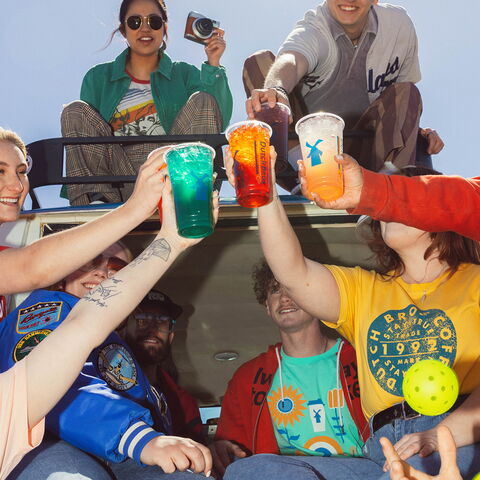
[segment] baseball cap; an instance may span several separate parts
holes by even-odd
[[[167,295],[163,293],[158,290],[152,289],[144,298],[139,305],[140,308],[143,307],[157,308],[161,306],[175,319],[179,317],[183,311],[181,307],[173,302]]]

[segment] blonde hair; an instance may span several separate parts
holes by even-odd
[[[26,160],[27,156],[27,150],[25,144],[21,139],[18,134],[10,130],[2,129],[4,128],[0,127],[0,141],[4,141],[12,143],[12,144],[20,149]]]

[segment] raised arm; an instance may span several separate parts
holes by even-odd
[[[138,304],[179,255],[190,246],[198,243],[199,239],[187,239],[178,235],[175,218],[170,182],[167,180],[163,200],[164,220],[159,233],[150,246],[132,262],[113,277],[104,281],[78,302],[64,322],[36,348],[28,355],[29,417],[31,426],[39,421],[65,392],[79,373],[82,365],[93,348],[99,345]],[[42,374],[47,365],[51,374],[48,389],[46,389]],[[214,218],[218,217],[218,195],[214,195]],[[75,345],[75,351],[71,349],[70,345]]]
[[[262,249],[265,257],[276,279],[288,289],[289,294],[299,306],[317,318],[333,323],[338,321],[340,306],[340,301],[338,288],[333,276],[327,268],[320,263],[307,259],[303,255],[300,243],[292,228],[278,195],[275,195],[274,200],[269,204],[258,209],[258,220]]]
[[[288,97],[282,90],[282,89],[289,93],[293,90],[303,76],[307,73],[308,65],[307,59],[300,52],[285,52],[279,55],[272,66],[265,80],[264,88],[253,90],[251,96],[246,103],[246,110],[249,118],[254,118],[254,111],[260,111],[260,105],[264,102],[268,102],[272,108],[278,101],[289,105],[289,101]],[[276,89],[272,87],[280,87],[280,89]]]
[[[102,342],[138,304],[179,255],[186,249],[200,240],[181,238],[177,233],[170,182],[167,180],[163,200],[163,209],[164,219],[161,230],[150,246],[132,262],[113,277],[104,281],[78,302],[63,323],[32,351],[26,359],[27,365],[28,418],[30,427],[36,425],[60,399],[78,375],[91,350]],[[203,471],[208,476],[212,467],[211,456],[207,448],[191,440],[168,436],[161,436],[153,439],[142,449],[141,460],[144,464],[161,466],[166,473],[189,468],[197,472]],[[214,197],[214,219],[218,217],[218,195]],[[43,373],[48,367],[50,378],[47,388],[43,379]],[[73,351],[71,345],[76,345]]]
[[[428,176],[408,177],[375,173],[361,168],[353,158],[345,154],[337,161],[344,166],[345,184],[345,194],[340,198],[332,202],[325,202],[317,197],[313,198],[317,205],[323,208],[348,210],[351,214],[366,214],[373,218],[387,222],[393,221],[431,232],[452,231],[476,240],[480,240],[480,177],[467,179],[456,176]],[[300,161],[301,184],[305,187],[304,169]]]
[[[290,296],[300,307],[314,316],[331,323],[337,323],[340,307],[340,298],[337,284],[333,276],[325,266],[317,262],[304,258],[300,243],[290,223],[276,191],[274,178],[272,181],[273,199],[268,205],[258,208],[258,221],[261,243],[264,255],[277,281],[287,288]],[[230,182],[234,185],[234,178],[232,170],[233,160],[228,149],[225,158],[226,171]],[[272,146],[270,151],[272,162],[272,176],[274,176],[273,170],[276,158],[275,150]]]
[[[162,175],[158,170],[163,161],[159,156],[151,156],[140,169],[134,192],[128,201],[111,212],[95,220],[69,230],[45,237],[25,247],[8,249],[0,252],[0,262],[2,274],[0,278],[0,291],[3,295],[32,290],[50,285],[60,280],[89,261],[118,239],[122,237],[147,218],[154,213],[163,188],[161,181]]]
[[[350,213],[366,213],[377,219],[385,221],[394,221],[432,232],[445,231],[452,231],[480,241],[480,178],[465,179],[457,176],[435,176],[405,177],[395,175],[387,176],[380,176],[368,171],[363,171],[364,186],[357,208]]]

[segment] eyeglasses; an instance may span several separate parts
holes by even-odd
[[[144,313],[138,312],[134,314],[137,325],[140,329],[145,329],[150,327],[154,327],[160,331],[167,333],[173,331],[176,321],[171,317],[167,315],[160,314]]]
[[[78,270],[85,272],[89,272],[99,268],[105,263],[107,268],[107,277],[110,278],[119,271],[129,264],[121,259],[117,257],[105,257],[100,254],[91,261],[84,265]]]
[[[146,16],[134,15],[127,18],[126,23],[128,27],[132,30],[138,30],[144,22],[153,30],[159,30],[163,27],[164,22],[161,16],[154,14]]]

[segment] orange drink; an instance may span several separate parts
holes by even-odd
[[[262,122],[253,120],[234,124],[227,129],[226,135],[234,161],[235,188],[238,203],[242,206],[252,208],[262,206],[271,201],[270,145],[272,130],[270,126]]]
[[[344,121],[339,116],[324,112],[318,112],[304,117],[298,121],[295,128],[299,137],[307,182],[307,188],[310,193],[316,193],[322,200],[331,201],[342,196],[344,191],[343,170],[335,161],[334,156],[343,152],[343,137]]]

